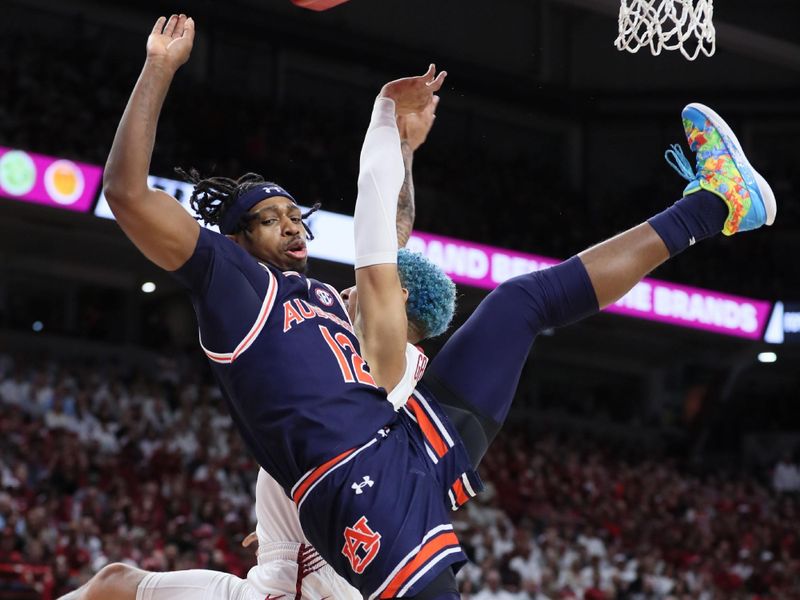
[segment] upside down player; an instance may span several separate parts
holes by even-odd
[[[697,153],[697,169],[673,153],[682,174],[690,180],[682,199],[655,217],[550,269],[510,279],[490,294],[436,357],[407,407],[397,415],[372,376],[388,390],[400,379],[401,329],[408,331],[396,267],[397,247],[389,217],[403,177],[395,118],[435,89],[432,73],[386,85],[376,103],[365,143],[375,161],[362,161],[358,198],[373,193],[382,209],[372,221],[372,232],[355,245],[358,295],[350,294],[348,308],[360,326],[369,368],[363,360],[348,317],[326,286],[299,274],[306,262],[301,212],[282,188],[250,181],[226,194],[227,203],[213,205],[213,216],[233,241],[200,228],[168,195],[145,187],[158,113],[175,70],[188,59],[194,23],[173,16],[162,33],[160,20],[149,45],[148,59],[119,128],[106,169],[106,195],[121,227],[150,260],[173,273],[190,291],[200,325],[202,343],[238,427],[251,452],[297,504],[304,532],[327,562],[369,599],[398,597],[434,600],[457,599],[453,569],[466,559],[450,526],[448,513],[481,489],[474,468],[506,417],[521,370],[535,336],[544,329],[575,321],[617,300],[652,269],[697,241],[721,232],[729,235],[772,223],[777,208],[769,185],[751,168],[731,130],[714,112],[699,104],[686,107],[682,117],[691,149]],[[218,198],[212,181],[204,188]],[[393,351],[381,349],[384,335]],[[382,310],[380,322],[367,317]]]
[[[255,491],[257,527],[243,542],[246,547],[256,540],[258,565],[252,568],[245,579],[226,573],[197,569],[159,573],[152,573],[121,563],[107,565],[83,587],[59,599],[61,600],[100,600],[112,598],[116,600],[261,600],[268,598],[289,600],[360,599],[361,595],[326,564],[303,534],[296,507],[286,496],[280,485],[260,468]],[[455,290],[447,277],[422,257],[405,251],[400,253],[399,274],[409,297],[408,308],[409,318],[430,335],[437,335],[445,330],[454,312]],[[404,247],[413,227],[415,204],[412,170],[414,152],[423,144],[433,124],[438,96],[422,113],[398,117],[397,126],[401,132],[405,179],[397,203],[396,229],[399,247]],[[390,401],[399,409],[412,392],[424,368],[420,369],[409,361],[413,368],[406,368],[406,375],[389,394]],[[408,353],[414,358],[428,361],[412,346]]]

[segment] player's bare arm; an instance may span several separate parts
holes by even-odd
[[[370,365],[371,373],[378,385],[390,390],[400,381],[405,370],[405,348],[408,338],[408,324],[405,308],[405,300],[396,266],[397,231],[394,213],[389,220],[386,207],[397,208],[393,200],[387,203],[387,198],[398,198],[404,172],[400,147],[400,137],[394,118],[423,112],[434,103],[434,95],[442,86],[446,72],[437,74],[433,64],[424,75],[397,80],[384,85],[377,101],[371,127],[383,127],[386,138],[378,152],[372,153],[368,144],[372,143],[368,132],[362,157],[359,179],[359,195],[356,206],[356,246],[357,250],[356,287],[358,294],[357,326],[363,355]],[[359,248],[368,246],[364,241],[363,236],[368,236],[376,248],[380,247],[381,256],[373,255],[367,260],[359,259]],[[396,114],[380,123],[381,100],[391,100]],[[365,221],[370,222],[368,227],[358,226]],[[396,166],[400,176],[392,169]],[[395,177],[397,189],[393,189]]]
[[[405,173],[405,178],[398,198],[396,223],[397,229],[398,246],[403,248],[407,245],[413,226],[415,218],[415,194],[413,178],[413,160],[415,151],[425,142],[435,119],[435,112],[440,98],[434,95],[431,103],[422,112],[398,116],[397,124],[401,139],[401,150],[403,158]]]
[[[147,180],[159,115],[174,74],[189,58],[193,44],[195,29],[194,21],[185,15],[172,15],[169,19],[159,17],[147,41],[147,57],[117,130],[104,171],[104,192],[119,225],[130,239],[148,259],[166,270],[174,270],[183,265],[193,252],[199,233],[199,225],[180,205],[173,197],[163,191],[150,189]]]
[[[398,197],[396,225],[398,247],[401,248],[407,245],[412,230],[415,217],[415,209],[413,173],[413,161],[414,153],[407,141],[403,140],[401,144],[405,175],[402,187]]]

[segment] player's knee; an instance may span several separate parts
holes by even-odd
[[[85,592],[82,600],[135,600],[139,583],[146,574],[146,572],[122,563],[112,563],[102,568],[92,579]]]
[[[537,321],[546,321],[547,297],[547,292],[543,282],[542,272],[537,271],[508,279],[499,285],[491,294],[494,303],[500,306],[494,307],[503,314],[528,313],[532,311]]]
[[[509,296],[518,296],[523,295],[527,296],[541,288],[541,284],[539,280],[542,272],[536,271],[529,273],[519,275],[506,280],[498,285],[493,294]]]

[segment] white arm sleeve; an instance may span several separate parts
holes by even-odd
[[[394,100],[379,97],[375,103],[370,123],[361,152],[357,199],[354,216],[355,254],[355,269],[377,264],[396,263],[398,246],[396,226],[397,203],[405,173],[399,134],[396,123]]]

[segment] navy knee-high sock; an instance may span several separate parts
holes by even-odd
[[[729,212],[728,208],[721,198],[705,189],[683,198],[664,211],[648,220],[648,222],[662,239],[667,247],[671,256],[676,255],[695,243],[721,232]]]

